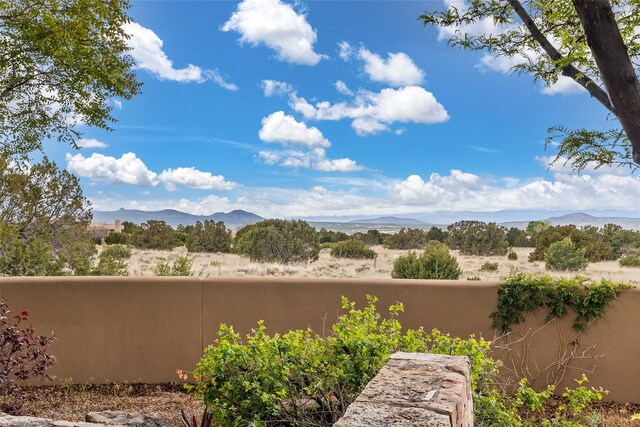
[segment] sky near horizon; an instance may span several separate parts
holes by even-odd
[[[544,146],[548,126],[559,125],[606,129],[612,126],[603,107],[570,81],[561,80],[550,88],[526,75],[509,75],[510,60],[450,47],[443,38],[448,29],[425,28],[417,18],[424,11],[444,8],[443,1],[319,1],[246,0],[239,1],[133,1],[129,14],[133,21],[126,26],[143,93],[129,101],[111,100],[117,122],[112,133],[85,127],[80,151],[60,144],[46,144],[47,155],[80,178],[82,188],[96,210],[114,210],[122,207],[148,210],[175,209],[199,215],[242,208],[265,217],[347,218],[386,215],[423,216],[433,212],[452,211],[543,210],[635,210],[640,194],[640,181],[626,169],[587,170],[577,175],[561,165],[547,166],[555,153]]]

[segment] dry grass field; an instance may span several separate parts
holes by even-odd
[[[186,255],[193,259],[193,271],[195,276],[214,277],[274,276],[345,278],[390,278],[394,260],[408,252],[404,250],[391,250],[378,245],[373,248],[379,255],[375,260],[359,260],[332,258],[327,249],[321,251],[319,260],[313,263],[297,264],[252,263],[247,258],[232,254],[218,254],[200,253],[188,254],[184,247],[178,247],[171,251],[143,250],[133,249],[131,258],[128,262],[129,274],[135,276],[153,276],[156,264],[159,259],[173,263],[176,257]],[[513,261],[508,260],[506,256],[481,257],[456,255],[463,272],[461,279],[478,278],[485,280],[496,280],[513,272],[538,273],[548,273],[555,276],[567,275],[567,273],[549,272],[545,271],[544,262],[529,263],[528,258],[531,248],[514,248],[519,258]],[[586,270],[580,273],[595,279],[605,278],[616,281],[633,281],[640,280],[640,268],[624,268],[619,266],[617,261],[590,263]],[[498,263],[498,271],[480,271],[480,267],[487,262]]]

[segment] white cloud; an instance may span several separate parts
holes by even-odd
[[[217,69],[213,70],[205,70],[204,74],[215,83],[224,89],[231,91],[237,91],[239,90],[238,86],[225,80]]]
[[[341,41],[338,45],[339,49],[338,53],[340,58],[344,61],[348,61],[353,55],[354,54],[354,50],[349,43],[345,41]]]
[[[304,123],[298,122],[291,116],[285,115],[284,111],[278,111],[262,119],[262,127],[259,132],[260,139],[266,142],[275,143],[279,143],[285,145],[299,145],[309,147],[329,147],[330,143],[316,127],[309,127]]]
[[[114,105],[116,109],[122,109],[123,107],[122,101],[116,99],[114,100],[113,101]]]
[[[81,138],[76,142],[78,146],[78,147],[87,148],[104,148],[108,147],[108,144],[93,138]]]
[[[110,184],[121,184],[141,186],[157,186],[160,182],[170,191],[175,191],[177,185],[196,189],[213,190],[232,190],[238,187],[235,182],[227,181],[220,175],[215,176],[208,172],[200,171],[192,167],[171,169],[165,169],[159,174],[149,169],[142,160],[137,157],[135,153],[129,152],[118,158],[95,153],[89,157],[85,157],[81,154],[72,155],[66,154],[67,170],[79,176],[96,181],[103,181]]]
[[[378,93],[361,91],[352,103],[343,102],[334,104],[327,102],[319,102],[314,105],[307,102],[304,98],[292,95],[291,100],[291,108],[303,114],[306,119],[323,120],[339,120],[347,118],[353,119],[352,126],[359,135],[372,134],[387,130],[389,125],[396,122],[409,123],[431,124],[445,122],[449,117],[447,111],[436,99],[433,94],[418,86],[409,86],[398,89],[388,88],[382,90]]]
[[[586,89],[572,79],[568,77],[564,76],[559,76],[557,81],[549,85],[544,85],[541,90],[542,93],[546,95],[565,94],[573,94],[586,93]]]
[[[358,52],[358,56],[364,63],[364,69],[371,80],[397,86],[418,85],[422,83],[424,79],[424,72],[418,68],[409,56],[403,52],[393,53],[388,53],[388,58],[385,60],[379,55],[370,51],[365,48],[360,48]]]
[[[131,49],[129,53],[135,61],[137,68],[145,70],[160,79],[181,82],[191,82],[202,83],[208,80],[212,80],[217,84],[225,89],[233,91],[238,89],[236,85],[227,82],[223,79],[218,70],[204,70],[197,66],[190,64],[187,67],[178,69],[174,68],[173,61],[169,59],[163,49],[163,41],[155,32],[150,29],[146,28],[135,22],[130,22],[123,25],[123,28],[130,37],[127,43]]]
[[[181,185],[190,188],[208,190],[232,190],[238,187],[236,183],[225,180],[224,176],[220,175],[214,176],[209,172],[205,172],[198,170],[193,167],[182,167],[174,169],[166,169],[157,177],[165,186],[170,191],[176,191],[176,185]]]
[[[353,96],[353,93],[343,81],[339,80],[335,82],[335,84],[336,90],[341,94],[349,96]]]
[[[123,154],[120,158],[116,158],[95,153],[89,157],[85,157],[81,154],[72,155],[66,154],[67,170],[79,176],[114,184],[122,184],[144,186],[156,186],[159,181],[156,173],[148,169],[144,163],[138,158],[135,153],[130,152]]]
[[[323,171],[330,171],[351,172],[356,171],[364,169],[354,161],[348,158],[343,158],[341,159],[324,159],[318,160],[315,164],[315,169]]]
[[[566,157],[562,156],[556,161],[554,163],[555,156],[552,155],[548,156],[536,156],[535,159],[540,165],[552,172],[563,174],[576,174],[571,167],[570,163]],[[604,174],[622,176],[629,176],[629,171],[626,167],[610,166],[602,166],[598,167],[598,162],[589,162],[586,166],[579,174]]]
[[[270,48],[276,51],[279,60],[302,65],[316,65],[323,57],[315,52],[313,46],[317,39],[316,32],[310,25],[303,14],[296,13],[292,6],[279,0],[245,0],[240,3],[230,18],[222,27],[222,31],[235,31],[241,34],[240,41],[249,43],[254,46],[263,43]]]
[[[262,86],[265,97],[280,96],[289,94],[293,92],[293,88],[289,83],[273,80],[262,80]]]

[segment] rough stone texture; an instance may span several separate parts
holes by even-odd
[[[129,414],[125,412],[115,411],[106,411],[89,413],[86,417],[86,422],[80,422],[60,421],[42,418],[23,416],[13,416],[6,414],[0,412],[0,427],[101,427],[105,426],[112,427],[169,427],[169,425],[151,417],[138,414]]]
[[[395,353],[374,379],[366,387],[353,404],[349,406],[345,414],[334,427],[392,427],[473,427],[472,401],[470,386],[470,363],[466,357],[413,353]]]
[[[86,415],[86,421],[90,423],[95,423],[112,426],[117,425],[122,425],[134,427],[168,427],[170,426],[157,419],[141,414],[132,414],[120,411],[106,411],[102,412],[93,412]]]
[[[79,422],[59,421],[48,419],[24,416],[12,416],[4,413],[0,413],[0,426],[3,427],[99,427],[103,424],[99,424],[84,422]],[[112,424],[110,427],[114,427]]]

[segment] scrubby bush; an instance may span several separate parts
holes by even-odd
[[[391,249],[422,249],[429,240],[425,231],[421,229],[401,228],[398,232],[387,236],[384,241],[384,247]]]
[[[334,243],[330,253],[332,257],[341,258],[364,259],[372,259],[378,256],[376,252],[360,240],[352,240],[354,239]]]
[[[545,253],[545,267],[547,270],[570,271],[577,271],[585,269],[588,263],[585,257],[585,248],[577,248],[570,238],[566,237],[561,241],[551,244]]]
[[[518,259],[518,256],[516,252],[512,250],[510,250],[507,256],[508,260],[514,261]]]
[[[447,231],[435,226],[432,226],[426,234],[428,241],[438,241],[442,243],[445,243],[448,236],[448,232]]]
[[[304,221],[269,219],[244,227],[237,232],[235,239],[234,252],[249,257],[251,261],[288,263],[317,261],[320,249],[317,235],[314,228]]]
[[[172,267],[168,262],[161,259],[158,260],[154,272],[156,276],[192,276],[193,274],[192,268],[193,260],[186,256],[180,256],[175,259]]]
[[[349,236],[345,233],[340,231],[336,231],[328,230],[323,227],[317,232],[318,236],[319,244],[326,243],[333,243],[348,240]]]
[[[485,272],[493,272],[498,271],[498,263],[486,262],[480,267],[480,269],[478,270]]]
[[[481,338],[460,339],[434,330],[429,334],[422,329],[404,331],[396,316],[404,310],[402,304],[390,306],[389,315],[383,318],[376,310],[376,298],[368,296],[368,306],[357,310],[355,304],[343,297],[342,306],[346,312],[339,316],[330,333],[319,335],[309,329],[291,331],[283,335],[269,335],[262,321],[244,340],[229,325],[221,325],[215,345],[207,347],[193,374],[197,382],[193,388],[211,409],[215,425],[267,426],[272,425],[329,426],[334,424],[395,351],[422,352],[469,357],[474,426],[506,426],[521,427],[534,425],[557,426],[584,426],[584,410],[592,401],[601,399],[603,390],[585,387],[586,377],[578,381],[578,388],[563,393],[566,403],[560,406],[553,415],[546,416],[544,408],[553,391],[552,386],[538,393],[529,387],[525,380],[521,380],[514,395],[507,394],[497,385],[500,363],[489,356],[490,343]]]
[[[619,265],[622,267],[640,267],[640,257],[639,257],[635,255],[626,255],[622,257],[621,257],[619,261]]]
[[[143,249],[150,249],[169,250],[179,245],[179,242],[172,227],[163,221],[155,220],[150,220],[138,226],[132,227],[132,233],[130,239],[130,243],[135,247]]]
[[[381,233],[379,230],[371,229],[365,233],[359,232],[354,233],[349,237],[352,239],[360,240],[368,245],[379,245],[384,243],[384,239],[389,235],[385,233]]]
[[[508,243],[505,237],[505,229],[493,223],[486,223],[479,221],[459,221],[447,227],[448,234],[447,241],[447,245],[452,249],[458,249],[462,255],[488,256],[497,255],[506,255],[509,247]]]
[[[111,232],[105,239],[105,243],[109,245],[120,244],[125,245],[129,244],[130,235],[125,233],[119,232]]]
[[[424,252],[419,255],[412,251],[405,256],[400,256],[394,263],[392,274],[392,278],[417,279],[443,279],[458,280],[462,272],[454,256],[450,254],[449,249],[443,244],[439,242],[429,242]]]
[[[36,336],[34,327],[28,323],[28,315],[27,310],[13,316],[8,308],[6,298],[1,298],[0,304],[0,394],[3,398],[8,397],[0,407],[0,411],[20,416],[22,407],[26,401],[26,396],[19,386],[26,380],[32,379],[49,380],[54,379],[47,372],[57,359],[46,352],[54,340],[53,336]]]
[[[207,252],[212,253],[217,252],[226,253],[230,252],[232,240],[231,232],[222,221],[216,222],[212,220],[205,220],[203,225],[199,220],[194,226],[188,228],[185,244],[188,252]]]
[[[91,274],[97,276],[124,276],[128,275],[128,269],[125,261],[131,257],[131,250],[128,246],[120,244],[114,244],[108,246],[103,249],[99,256],[99,262],[96,268],[91,271]]]
[[[565,226],[551,226],[540,232],[537,236],[535,250],[529,254],[529,261],[541,261],[545,259],[545,255],[548,249],[551,245],[564,239],[569,238],[577,248],[585,250],[585,256],[588,261],[595,262],[613,259],[614,253],[613,247],[608,243],[602,240],[603,238],[595,227],[585,227],[580,230],[573,225],[567,225]]]

